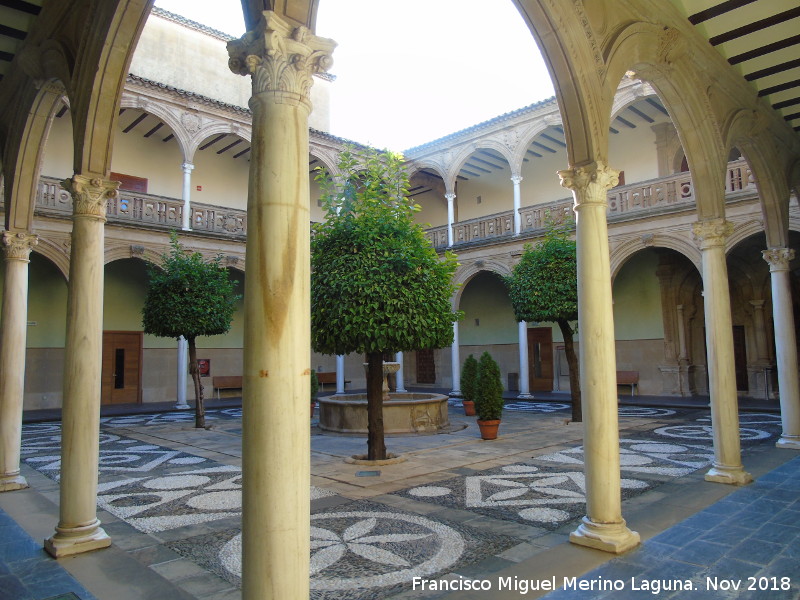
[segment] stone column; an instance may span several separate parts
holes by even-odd
[[[769,360],[767,344],[767,339],[766,322],[764,316],[764,310],[765,300],[752,300],[748,303],[753,307],[754,331],[756,350],[756,359],[754,362],[759,366],[769,365]]]
[[[111,542],[96,516],[99,450],[99,425],[101,394],[104,267],[104,228],[107,200],[116,197],[119,183],[77,174],[61,183],[73,198],[73,223],[68,290],[63,393],[59,520],[55,534],[45,540],[45,549],[55,557],[67,556],[109,546]]]
[[[396,374],[396,393],[408,393],[404,386],[404,359],[403,352],[397,352],[395,357],[395,361],[399,363],[399,368]]]
[[[679,348],[679,354],[678,358],[679,364],[684,365],[688,364],[689,358],[686,336],[684,310],[684,306],[680,304],[676,306],[677,321],[676,324],[678,336]]]
[[[328,69],[335,42],[315,36],[306,27],[293,27],[272,11],[264,11],[254,31],[228,43],[229,65],[234,73],[252,76],[252,147],[248,199],[248,220],[243,381],[243,439],[242,596],[244,600],[282,600],[309,597],[310,541],[310,432],[308,422],[310,323],[310,197],[308,171],[310,94],[313,74]]]
[[[181,335],[178,340],[177,353],[177,401],[174,408],[183,410],[191,408],[187,402],[187,373],[188,367],[187,363],[188,349],[188,341]]]
[[[694,223],[693,231],[701,251],[707,355],[707,363],[711,401],[711,413],[715,454],[712,466],[705,476],[706,481],[742,485],[752,481],[751,475],[744,471],[741,460],[737,395],[730,300],[725,251],[725,240],[733,232],[733,225],[722,218]]]
[[[31,249],[38,243],[38,236],[23,232],[3,231],[2,243],[5,260],[5,273],[2,303],[2,322],[0,326],[0,492],[15,490],[28,487],[27,481],[20,473],[20,457],[26,350],[28,283],[28,266]]]
[[[513,211],[514,235],[518,235],[521,231],[521,214],[520,216],[521,201],[520,184],[523,179],[523,177],[517,174],[511,176],[511,180],[513,185]]]
[[[783,433],[776,446],[781,448],[800,449],[800,384],[798,380],[798,363],[792,300],[789,278],[789,262],[794,259],[795,251],[787,248],[774,248],[761,253],[770,266],[777,369]]]
[[[610,552],[621,553],[639,544],[639,534],[628,529],[621,513],[620,469],[614,324],[613,319],[610,263],[606,217],[607,205],[607,190],[618,184],[618,173],[599,161],[588,165],[559,172],[562,185],[573,192],[576,216],[580,375],[584,425],[584,449],[587,513],[579,527],[570,536],[570,542]]]
[[[192,226],[191,209],[190,196],[191,198],[191,173],[194,168],[193,164],[186,162],[181,164],[183,172],[183,180],[182,197],[183,201],[182,220],[182,229],[185,231],[191,230]]]
[[[336,395],[340,395],[345,393],[345,355],[336,355]]]
[[[447,233],[448,239],[448,246],[452,246],[454,241],[454,201],[457,196],[452,192],[444,194],[447,201],[448,225]]]
[[[530,394],[529,371],[529,363],[527,333],[528,330],[526,321],[519,321],[518,326],[519,360],[519,399],[531,399],[534,397]]]
[[[453,325],[454,340],[451,346],[451,360],[452,364],[451,368],[452,376],[452,390],[449,395],[452,397],[461,397],[460,382],[460,360],[459,337],[459,328],[457,320]]]

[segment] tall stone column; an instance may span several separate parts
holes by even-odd
[[[397,352],[395,358],[396,362],[398,362],[400,366],[396,374],[396,393],[406,393],[407,391],[404,386],[404,359],[403,352]]]
[[[782,448],[800,449],[800,384],[798,380],[798,360],[791,292],[789,278],[789,262],[794,259],[795,251],[787,248],[777,248],[761,252],[764,258],[770,266],[777,369],[783,433],[775,446]]]
[[[769,361],[767,339],[766,322],[764,316],[764,310],[765,300],[752,300],[748,303],[753,307],[753,320],[756,351],[756,360],[754,361],[757,366],[769,365]]]
[[[242,594],[243,600],[280,600],[309,597],[310,539],[310,433],[308,422],[310,323],[310,197],[308,171],[308,116],[311,110],[310,95],[313,74],[328,69],[335,42],[315,36],[305,27],[293,27],[272,11],[265,11],[254,30],[228,43],[229,65],[234,73],[252,76],[252,149],[248,196],[248,215],[243,382],[243,449]]]
[[[517,174],[511,176],[511,180],[513,185],[513,213],[514,235],[518,235],[521,231],[521,217],[520,213],[521,203],[521,199],[520,184],[523,179],[523,177]]]
[[[45,540],[45,549],[55,557],[67,556],[109,546],[111,542],[96,516],[99,450],[99,425],[101,393],[104,262],[104,228],[107,200],[116,197],[119,183],[77,174],[61,183],[73,198],[73,224],[68,291],[63,394],[59,520],[55,534]]]
[[[187,362],[188,352],[188,341],[181,335],[178,340],[177,349],[177,378],[176,401],[175,408],[185,410],[190,408],[187,402],[187,374],[188,366]]]
[[[183,201],[182,220],[182,229],[185,231],[191,230],[192,226],[191,211],[191,204],[190,200],[191,196],[191,173],[194,168],[193,164],[184,161],[181,165],[183,173],[183,178],[182,197]]]
[[[730,297],[725,251],[725,240],[733,232],[733,225],[722,218],[694,223],[693,231],[701,251],[707,355],[707,363],[711,401],[711,412],[715,454],[712,466],[705,476],[706,481],[740,485],[752,482],[752,476],[743,469],[741,458],[738,411]]]
[[[570,534],[570,542],[610,552],[621,553],[639,544],[639,534],[628,529],[621,513],[620,465],[615,352],[610,263],[606,217],[607,205],[607,191],[618,183],[618,172],[599,161],[588,165],[559,172],[562,185],[573,191],[576,216],[580,377],[583,402],[585,476],[587,513],[578,529]]]
[[[531,399],[534,397],[530,394],[529,371],[529,362],[527,332],[528,330],[526,321],[518,321],[518,328],[519,358],[519,399]]]
[[[336,395],[340,395],[345,393],[345,355],[336,355]]]
[[[38,243],[38,236],[22,232],[3,231],[2,244],[5,261],[5,273],[2,303],[2,323],[0,327],[0,492],[15,490],[28,487],[27,481],[20,473],[20,456],[26,349],[28,283],[28,266],[31,249]]]
[[[459,330],[458,322],[456,320],[453,324],[454,339],[451,348],[451,356],[452,390],[449,395],[452,397],[461,397],[460,382],[460,365]]]
[[[445,197],[447,201],[448,227],[447,232],[448,243],[448,247],[453,245],[454,241],[454,201],[456,197],[455,193],[450,192],[445,194]]]

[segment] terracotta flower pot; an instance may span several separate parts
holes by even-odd
[[[466,417],[467,416],[475,416],[476,414],[474,403],[475,402],[471,401],[463,400],[462,402]]]
[[[482,439],[487,440],[493,440],[497,438],[498,428],[499,428],[500,420],[493,420],[483,421],[479,419],[477,421],[481,434]]]

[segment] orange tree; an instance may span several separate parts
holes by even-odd
[[[148,262],[149,285],[143,309],[143,332],[160,337],[184,338],[188,341],[189,357],[189,367],[195,390],[195,427],[200,428],[205,427],[203,392],[197,365],[196,337],[223,334],[229,331],[237,301],[242,297],[234,293],[236,281],[230,279],[227,269],[221,265],[221,255],[206,261],[201,254],[186,252],[178,240],[176,232],[171,232],[171,251],[163,255],[161,266]]]
[[[576,242],[568,237],[569,222],[558,224],[550,222],[544,239],[535,246],[526,244],[520,261],[505,280],[517,321],[538,322],[554,322],[558,324],[563,336],[569,371],[572,406],[572,421],[582,422],[581,397],[578,360],[575,351],[573,337],[577,329],[578,316]]]
[[[311,246],[311,333],[313,350],[325,354],[361,353],[367,356],[368,460],[386,459],[382,404],[382,354],[445,347],[453,342],[452,324],[460,315],[452,310],[450,300],[455,290],[451,279],[457,265],[454,255],[448,252],[440,258],[424,235],[422,227],[414,222],[413,215],[420,209],[407,197],[408,177],[400,155],[369,148],[357,151],[352,146],[341,153],[338,167],[343,177],[335,179],[322,169],[318,173],[327,220],[314,225]]]

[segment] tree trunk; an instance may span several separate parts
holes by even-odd
[[[582,422],[582,411],[580,381],[579,370],[579,362],[574,348],[573,337],[574,331],[566,320],[557,320],[564,340],[566,358],[568,363],[572,404],[572,421],[577,422]]]
[[[203,397],[203,387],[200,380],[200,375],[197,363],[197,357],[195,341],[195,337],[187,337],[189,353],[189,368],[195,388],[195,428],[205,428],[205,415]]]
[[[384,437],[383,406],[382,402],[383,390],[383,367],[382,352],[367,353],[368,368],[367,375],[368,434],[368,451],[367,456],[368,460],[386,460],[386,449]]]

